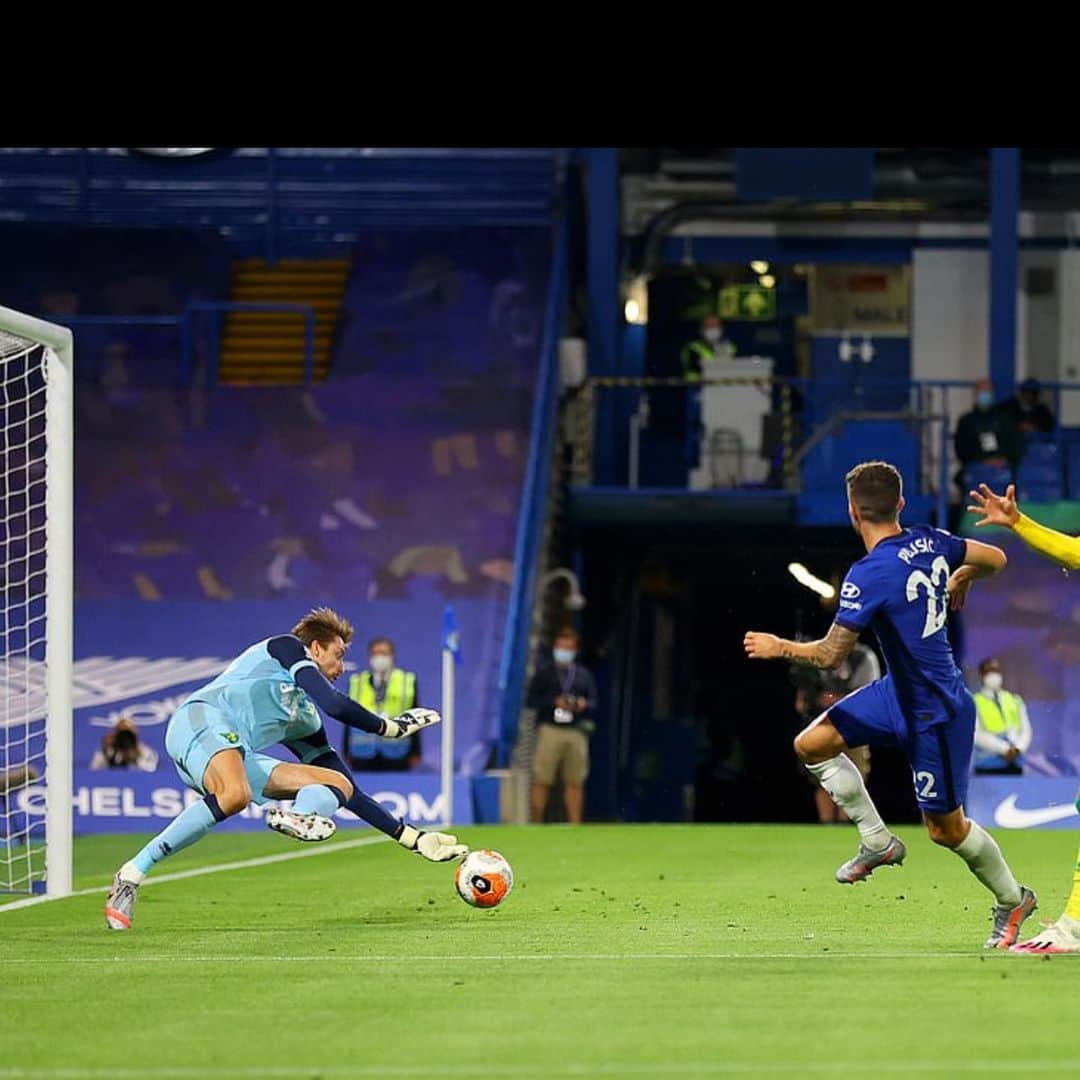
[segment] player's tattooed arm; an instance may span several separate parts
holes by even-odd
[[[797,642],[760,632],[748,632],[744,638],[744,646],[747,656],[752,659],[784,659],[811,666],[828,669],[837,667],[852,650],[858,639],[858,634],[834,622],[824,638],[811,642]]]

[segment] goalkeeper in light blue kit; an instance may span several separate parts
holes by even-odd
[[[245,809],[249,803],[294,797],[292,810],[271,809],[265,821],[270,828],[301,841],[327,840],[337,830],[331,816],[343,805],[408,848],[437,863],[461,857],[469,850],[448,833],[425,833],[397,819],[355,787],[349,772],[330,748],[317,707],[347,725],[386,737],[405,738],[441,719],[434,710],[414,708],[395,718],[379,717],[330,686],[344,672],[344,653],[353,636],[352,624],[327,607],[310,611],[288,634],[272,637],[249,647],[213,681],[190,695],[173,715],[166,732],[166,748],[184,782],[204,797],[189,806],[116,873],[105,909],[106,924],[114,930],[129,930],[139,885],[158,862],[199,840],[217,823]],[[281,741],[301,760],[283,762],[260,752]]]

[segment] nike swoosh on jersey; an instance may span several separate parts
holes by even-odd
[[[1077,808],[1072,804],[1060,804],[1034,809],[1024,809],[1016,807],[1017,795],[1013,794],[1003,800],[996,808],[994,814],[995,825],[1005,828],[1030,828],[1064,819],[1077,814]]]

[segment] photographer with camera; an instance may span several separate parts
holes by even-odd
[[[589,737],[595,729],[596,689],[592,674],[577,660],[580,642],[574,629],[564,628],[558,632],[553,643],[552,663],[539,668],[534,675],[527,694],[527,705],[537,710],[537,739],[534,753],[531,795],[531,813],[533,822],[543,822],[551,790],[561,772],[567,821],[572,824],[580,824],[583,818],[584,786],[589,770]]]
[[[101,748],[95,752],[89,766],[92,770],[133,768],[141,771],[152,772],[157,769],[159,757],[156,751],[139,740],[137,726],[129,718],[121,716],[114,726],[103,736]]]
[[[796,689],[795,708],[804,724],[819,716],[848,694],[882,677],[880,663],[872,648],[858,642],[836,669],[825,670],[792,663],[789,676]],[[815,788],[815,803],[819,820],[823,824],[840,824],[849,820],[843,811],[818,784],[810,772],[803,769],[804,774]],[[868,746],[851,747],[846,753],[859,770],[865,783],[870,771],[870,750]]]

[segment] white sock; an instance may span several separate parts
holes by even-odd
[[[806,766],[833,800],[857,826],[863,846],[872,851],[882,851],[889,845],[891,838],[890,832],[880,817],[867,791],[861,773],[847,756],[842,754],[821,763]]]
[[[953,849],[968,865],[974,875],[994,894],[999,906],[1015,907],[1023,897],[1021,887],[1007,864],[997,843],[978,823],[972,821],[968,835],[960,845]]]
[[[137,867],[132,861],[128,861],[120,868],[119,875],[122,880],[137,885],[141,884],[147,875]]]

